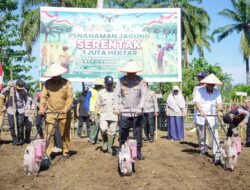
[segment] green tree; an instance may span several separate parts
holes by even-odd
[[[22,13],[23,21],[21,25],[21,34],[22,38],[25,43],[27,51],[28,50],[30,54],[31,52],[33,43],[36,42],[40,29],[40,17],[39,8],[36,7],[42,6],[46,6],[67,7],[77,7],[88,8],[92,8],[96,7],[97,1],[95,0],[23,0],[22,5]]]
[[[249,97],[250,93],[250,86],[248,85],[239,84],[235,86],[231,89],[230,94],[232,100],[234,101],[238,101],[238,102],[240,101],[240,97],[238,96],[236,96],[236,92],[246,92]]]
[[[147,2],[151,2],[150,1],[144,0],[104,0],[104,7],[111,8],[128,8],[141,7],[145,7]]]
[[[233,10],[227,9],[222,10],[219,14],[225,17],[230,19],[232,22],[232,24],[226,25],[222,27],[220,27],[214,30],[213,35],[218,34],[218,40],[219,42],[234,32],[241,33],[241,38],[240,45],[243,53],[243,57],[245,61],[246,65],[246,83],[248,84],[250,83],[249,66],[250,46],[250,1],[248,0],[231,0],[231,1],[233,5]]]
[[[10,72],[12,69],[13,75],[13,79],[21,78],[25,80],[31,80],[31,76],[24,75],[29,71],[31,67],[24,64],[33,61],[33,58],[30,57],[25,50],[22,50],[22,40],[20,36],[20,27],[18,23],[19,16],[12,13],[18,8],[18,2],[11,0],[2,0],[0,3],[0,61],[3,65],[4,75],[4,81],[10,80]]]

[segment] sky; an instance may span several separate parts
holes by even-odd
[[[234,33],[228,37],[220,42],[217,42],[217,38],[215,35],[215,41],[213,44],[211,41],[211,52],[205,50],[205,57],[209,64],[213,64],[218,63],[222,67],[223,71],[227,73],[232,75],[233,80],[233,84],[237,84],[241,83],[245,84],[245,66],[241,50],[240,49],[240,34]],[[218,15],[219,12],[224,9],[233,9],[232,5],[230,0],[202,0],[204,1],[198,5],[206,10],[210,16],[211,22],[210,27],[209,34],[211,34],[215,28],[229,24],[231,24],[230,20],[222,16]],[[36,60],[33,64],[32,62],[33,67],[30,72],[35,80],[39,80],[39,60]],[[39,51],[39,44],[40,43],[36,42],[33,48],[36,56]],[[73,83],[74,88],[78,89],[82,88],[80,83]],[[195,53],[189,57],[190,63],[193,58],[199,56]]]
[[[219,42],[217,40],[217,36],[215,36],[215,42],[211,44],[211,52],[205,50],[205,57],[208,61],[208,63],[213,64],[218,63],[222,67],[223,71],[228,73],[232,75],[233,80],[233,84],[244,83],[245,85],[245,81],[246,76],[245,71],[245,66],[242,53],[240,49],[240,38],[241,34],[236,32]],[[217,14],[224,9],[229,9],[233,10],[233,8],[230,0],[204,0],[200,6],[205,9],[208,13],[210,17],[211,21],[209,33],[210,34],[217,28],[225,25],[232,24],[231,20],[220,15]],[[198,55],[194,55],[190,57],[192,58]]]

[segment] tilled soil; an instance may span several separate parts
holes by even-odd
[[[131,176],[120,177],[117,168],[117,163],[118,159],[106,153],[100,152],[101,144],[93,145],[89,144],[86,139],[73,138],[71,144],[72,156],[66,161],[62,160],[60,155],[53,160],[53,165],[49,170],[28,176],[24,175],[23,166],[23,155],[26,145],[20,146],[13,146],[8,140],[8,136],[3,137],[4,140],[0,146],[0,189],[61,189],[74,189],[72,190],[82,189],[99,190],[114,189],[129,190],[127,189],[138,190],[157,189],[161,190],[170,189],[234,189],[250,189],[250,148],[244,148],[241,154],[238,158],[238,163],[237,168],[233,171],[224,171],[221,166],[215,166],[212,162],[211,149],[210,155],[203,157],[199,156],[198,146],[196,143],[196,135],[193,133],[186,133],[185,141],[170,141],[165,138],[165,132],[158,131],[158,141],[153,143],[145,142],[142,151],[145,157],[144,161],[135,161],[136,172]],[[114,143],[117,147],[118,142]]]

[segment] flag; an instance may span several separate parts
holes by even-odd
[[[0,89],[4,88],[3,87],[3,77],[4,73],[3,72],[2,63],[0,63]]]

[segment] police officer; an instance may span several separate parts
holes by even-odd
[[[154,137],[155,125],[154,118],[158,116],[159,109],[158,107],[156,95],[154,91],[147,89],[146,95],[145,96],[145,100],[143,112],[143,123],[145,138],[145,140],[150,140],[148,141],[152,142],[154,141]],[[147,86],[148,88],[148,84],[147,82]]]
[[[125,143],[129,136],[129,128],[133,125],[133,135],[137,142],[137,157],[139,161],[145,159],[141,153],[142,141],[142,111],[144,104],[144,99],[147,87],[145,82],[142,77],[135,74],[139,72],[144,70],[142,68],[141,70],[135,61],[129,61],[124,67],[120,69],[120,71],[128,74],[119,79],[116,85],[115,92],[115,105],[114,114],[121,114],[120,121],[120,145]]]
[[[112,148],[115,136],[116,129],[117,125],[118,117],[117,115],[113,114],[114,104],[114,96],[113,83],[113,79],[111,76],[107,76],[104,78],[105,86],[106,88],[100,91],[98,95],[95,107],[95,120],[99,119],[98,118],[98,114],[100,111],[100,127],[101,133],[103,140],[103,144],[102,149],[105,153],[107,151],[112,154]]]
[[[6,95],[8,100],[9,101],[6,101],[7,106],[8,120],[10,128],[11,135],[13,140],[13,145],[23,145],[24,141],[23,131],[24,125],[24,115],[27,99],[27,93],[25,89],[24,88],[25,82],[21,79],[17,79],[15,87],[13,82],[10,82],[8,86],[2,90],[2,93]],[[17,135],[16,135],[14,118],[16,118],[17,123]]]
[[[50,156],[53,150],[54,144],[54,138],[55,130],[54,126],[57,117],[57,113],[60,113],[58,119],[58,126],[59,126],[62,138],[63,150],[63,159],[69,159],[69,153],[70,131],[71,115],[70,111],[73,100],[73,93],[72,89],[71,82],[61,77],[62,74],[67,72],[67,70],[59,64],[52,64],[45,73],[43,77],[50,77],[52,78],[46,81],[42,91],[40,103],[40,114],[44,115],[45,113],[46,101],[47,103],[47,112],[54,112],[46,115],[46,128],[47,126],[46,135],[46,140],[51,135],[50,141],[48,143],[46,151],[47,156]]]

